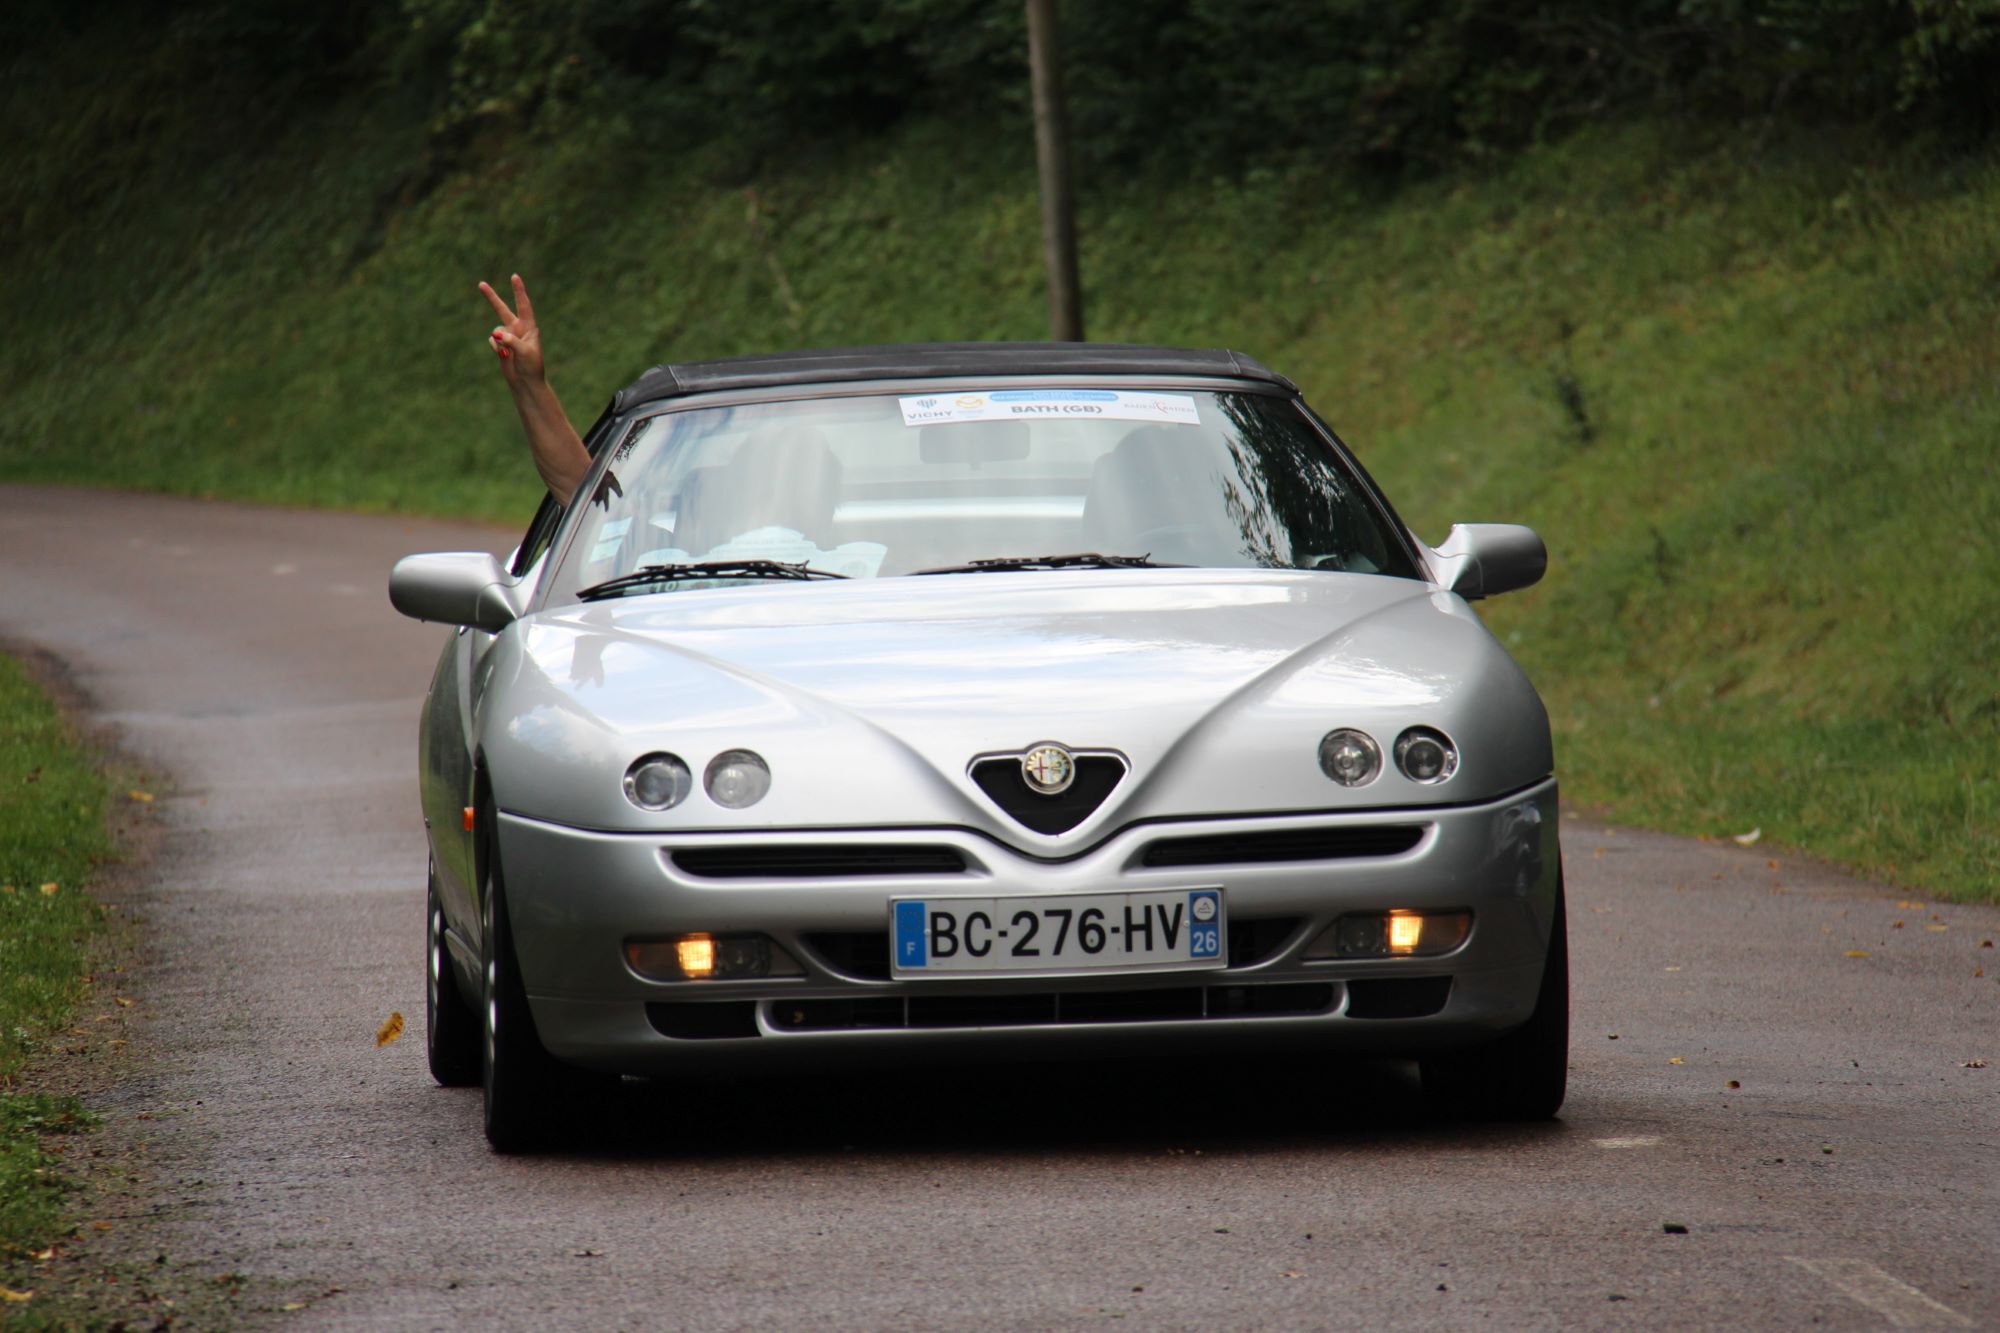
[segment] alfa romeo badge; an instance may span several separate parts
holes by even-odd
[[[1061,746],[1050,744],[1037,746],[1027,751],[1021,758],[1021,769],[1023,780],[1030,789],[1040,795],[1054,796],[1068,789],[1076,776],[1073,756]]]

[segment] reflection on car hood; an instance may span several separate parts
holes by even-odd
[[[840,770],[896,789],[921,767],[927,793],[900,796],[927,806],[946,789],[986,811],[965,773],[971,757],[1046,742],[1124,753],[1133,773],[1108,806],[1185,804],[1193,810],[1323,808],[1357,801],[1317,772],[1316,741],[1333,725],[1478,727],[1462,696],[1497,687],[1542,737],[1537,744],[1512,743],[1507,775],[1460,737],[1466,765],[1452,785],[1462,790],[1548,773],[1545,721],[1526,681],[1461,600],[1420,582],[1388,577],[1279,571],[1150,570],[1004,573],[832,584],[709,589],[559,608],[520,626],[518,664],[504,685],[517,739],[545,752],[597,740],[675,749],[698,768],[713,752],[739,745],[763,751],[778,778],[760,811],[774,824],[886,817],[837,813],[851,802],[820,787],[815,803],[783,814],[786,773]],[[965,810],[913,809],[895,822],[961,821]],[[536,714],[552,711],[567,719],[535,743]]]

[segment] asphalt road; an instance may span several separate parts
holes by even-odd
[[[479,1093],[433,1086],[421,1051],[423,847],[414,783],[414,721],[442,632],[395,616],[383,591],[393,558],[418,549],[505,549],[512,535],[488,529],[85,492],[0,487],[0,634],[58,654],[128,749],[173,778],[155,808],[165,834],[142,893],[151,938],[138,996],[134,1074],[98,1105],[114,1123],[148,1116],[156,1207],[145,1242],[204,1272],[237,1272],[297,1295],[305,1308],[272,1318],[310,1328],[1032,1327],[1269,1328],[2000,1328],[2000,949],[2000,909],[1927,904],[1769,852],[1608,829],[1571,816],[1565,831],[1576,991],[1571,1099],[1558,1123],[1502,1129],[1425,1121],[1410,1071],[1392,1064],[1089,1067],[628,1089],[614,1124],[595,1126],[568,1152],[528,1161],[491,1156],[479,1132]],[[376,1030],[393,1010],[410,1020],[409,1036],[378,1048]]]

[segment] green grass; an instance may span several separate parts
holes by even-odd
[[[1927,156],[1865,139],[1771,133],[1764,142],[1640,124],[1606,128],[1487,169],[1389,192],[1309,169],[1253,171],[1240,179],[1084,176],[1083,266],[1093,338],[1241,347],[1296,377],[1431,541],[1454,520],[1517,520],[1537,526],[1554,554],[1549,578],[1488,612],[1549,700],[1568,794],[1625,821],[1714,837],[1761,829],[1767,847],[1804,849],[1945,897],[2000,900],[2000,387],[2000,155]],[[574,114],[563,136],[496,146],[483,167],[395,205],[420,139],[391,97],[292,123],[275,149],[219,151],[205,167],[135,179],[71,226],[27,230],[46,262],[0,269],[0,300],[33,335],[0,343],[0,479],[73,481],[315,505],[524,519],[536,489],[483,335],[490,322],[472,284],[522,270],[539,296],[558,386],[580,422],[645,365],[785,346],[1043,335],[1038,222],[1027,135],[934,120],[858,145],[748,167],[720,150],[654,140],[604,107]]]
[[[62,1224],[64,1184],[58,1156],[47,1151],[46,1136],[79,1132],[93,1121],[72,1098],[50,1095],[22,1086],[30,1063],[61,1027],[86,991],[85,975],[102,914],[83,888],[94,862],[108,853],[105,777],[16,659],[0,654],[0,1284],[18,1286],[18,1276],[31,1271],[22,1256],[53,1241]]]

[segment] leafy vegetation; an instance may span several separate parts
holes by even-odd
[[[1376,34],[1336,56],[1270,18],[1185,0],[1146,33],[1109,5],[1071,4],[1071,85],[1084,131],[1083,266],[1093,338],[1241,347],[1295,376],[1432,541],[1455,519],[1534,523],[1555,554],[1546,583],[1487,610],[1549,698],[1569,794],[1627,821],[1817,852],[1942,895],[2000,896],[2000,479],[1991,442],[2000,432],[2000,159],[1991,147],[1995,7],[1987,3],[1815,4],[1711,0],[1600,6],[1331,3],[1326,31]],[[366,21],[246,37],[218,19],[262,12],[244,0],[163,57],[148,31],[62,44],[6,91],[14,139],[0,225],[39,262],[0,270],[0,298],[31,337],[0,345],[0,478],[80,481],[311,504],[523,518],[535,494],[472,283],[519,270],[534,283],[560,388],[580,420],[647,364],[787,346],[1042,335],[1038,223],[1011,13],[932,0],[830,8],[844,19],[783,50],[780,5],[565,5],[413,0]],[[269,40],[355,77],[259,98],[228,49]],[[1140,83],[1147,56],[1200,50],[1155,64],[1173,116]],[[209,71],[204,90],[186,91],[174,60]],[[203,113],[209,97],[250,108],[232,121]]]
[[[59,1226],[63,1187],[59,1159],[45,1148],[45,1136],[74,1133],[92,1122],[74,1099],[16,1089],[16,1078],[43,1042],[59,1028],[81,997],[92,938],[98,927],[99,911],[82,888],[93,861],[107,851],[105,780],[15,659],[0,654],[0,1277],[19,1266],[22,1255],[49,1243]]]

